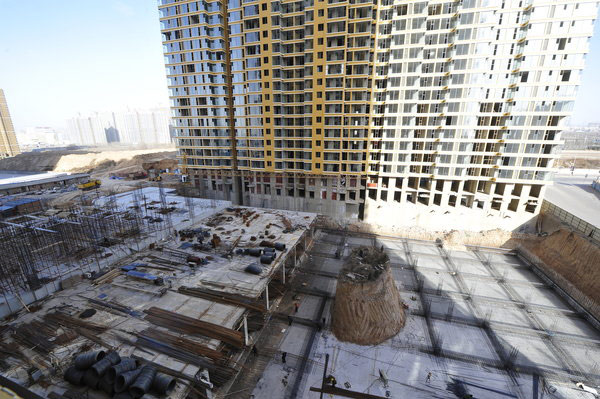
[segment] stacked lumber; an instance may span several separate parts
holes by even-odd
[[[250,310],[254,310],[262,313],[266,313],[266,308],[264,305],[263,301],[259,301],[254,298],[250,298],[235,294],[212,290],[205,288],[200,288],[183,286],[178,289],[179,293],[212,301],[229,305],[240,306]]]
[[[195,334],[219,340],[235,348],[240,349],[244,347],[244,336],[242,332],[224,327],[219,325],[203,321],[155,307],[143,311],[147,314],[144,318],[151,323],[171,330],[189,334]]]
[[[207,347],[197,342],[153,328],[150,328],[143,331],[141,335],[147,337],[160,341],[189,352],[199,356],[203,356],[216,361],[222,361],[225,359],[225,355],[221,352]]]

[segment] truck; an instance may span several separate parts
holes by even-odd
[[[94,180],[89,180],[88,182],[82,183],[77,185],[78,189],[85,191],[97,188],[99,188],[101,184],[101,181],[96,179],[92,179]]]

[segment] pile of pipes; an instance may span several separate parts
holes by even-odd
[[[106,352],[102,351],[95,351],[81,354],[75,357],[73,364],[67,369],[64,375],[64,379],[74,385],[80,386],[87,385],[90,389],[102,390],[115,399],[135,399],[140,398],[150,391],[159,395],[169,394],[175,387],[176,381],[173,377],[157,372],[155,368],[149,365],[140,364],[134,358],[121,358],[117,352],[113,351]]]
[[[242,255],[248,255],[260,258],[260,264],[271,264],[275,260],[277,256],[276,251],[285,251],[286,247],[284,243],[275,243],[268,241],[263,241],[259,244],[264,248],[254,248],[238,249],[236,253]],[[246,268],[245,271],[254,274],[260,274],[262,271],[260,265],[253,263]]]

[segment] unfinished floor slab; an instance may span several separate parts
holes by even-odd
[[[600,332],[512,252],[481,248],[476,251],[447,251],[432,242],[416,241],[369,236],[346,237],[344,232],[320,232],[316,240],[310,264],[302,267],[320,271],[305,275],[296,297],[303,315],[308,318],[311,313],[305,308],[319,308],[323,300],[331,304],[336,284],[335,275],[345,260],[330,256],[341,248],[344,255],[352,248],[369,242],[388,251],[392,264],[392,273],[408,311],[405,328],[393,338],[374,346],[361,346],[340,342],[329,332],[326,324],[322,330],[295,323],[285,328],[284,339],[252,393],[254,398],[309,398],[318,396],[309,387],[321,387],[326,355],[330,355],[327,373],[336,377],[338,387],[385,398],[457,398],[465,392],[479,398],[537,398],[543,392],[549,397],[592,399],[591,395],[577,388],[573,381],[584,381],[588,386],[600,383],[600,369],[597,362]],[[282,364],[280,355],[284,350],[294,361]],[[330,320],[330,307],[325,306],[324,319]]]

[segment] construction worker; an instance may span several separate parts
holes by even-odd
[[[427,376],[426,377],[426,383],[429,383],[431,379],[432,375],[432,372],[428,372]]]
[[[281,357],[283,365],[284,364],[286,363],[286,358],[287,354],[286,352],[282,352]]]
[[[297,313],[298,313],[299,307],[300,306],[299,302],[295,301],[297,302],[294,302],[294,312]]]
[[[330,374],[326,378],[326,383],[331,386],[334,387],[336,386],[337,382],[337,381],[334,376]]]

